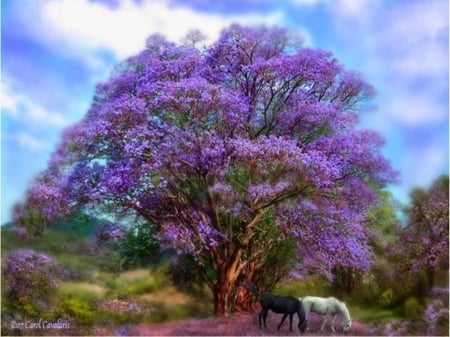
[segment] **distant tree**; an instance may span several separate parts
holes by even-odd
[[[124,234],[116,244],[116,249],[119,256],[121,268],[127,269],[135,267],[142,267],[156,264],[160,259],[162,255],[161,254],[160,244],[155,236],[154,228],[155,227],[145,222],[138,222],[131,226],[124,231]]]
[[[420,271],[425,271],[428,285],[428,290],[431,290],[434,284],[435,274],[437,270],[448,270],[449,254],[449,176],[441,176],[433,182],[429,189],[416,189],[411,192],[411,204],[404,210],[408,218],[407,227],[401,230],[398,244],[400,257],[402,265],[416,274]]]
[[[377,192],[378,196],[378,201],[371,206],[367,211],[365,221],[368,232],[369,244],[373,253],[373,263],[369,274],[360,270],[355,268],[338,265],[333,269],[333,276],[332,287],[335,293],[348,294],[353,294],[357,290],[364,292],[363,287],[370,287],[375,288],[379,286],[388,286],[391,280],[390,271],[392,265],[391,256],[387,253],[391,246],[395,244],[397,239],[396,232],[400,225],[399,215],[400,207],[394,199],[391,193],[386,190],[381,190]],[[369,275],[372,281],[368,284],[363,282],[364,278],[368,279]]]
[[[288,238],[294,239],[300,268],[329,275],[336,264],[358,268],[369,268],[371,258],[364,218],[367,210],[376,199],[374,191],[393,181],[394,174],[380,150],[384,143],[375,131],[357,129],[358,117],[366,100],[373,95],[373,89],[356,74],[345,70],[328,52],[303,48],[292,50],[286,30],[266,27],[250,28],[234,25],[223,31],[218,41],[201,51],[191,44],[179,45],[166,41],[161,35],[148,38],[146,49],[119,66],[109,81],[99,85],[92,105],[83,120],[67,130],[47,169],[30,188],[26,202],[17,209],[16,222],[26,225],[31,211],[39,210],[39,224],[74,208],[93,207],[106,213],[139,216],[154,225],[160,241],[182,254],[190,254],[201,268],[202,278],[213,292],[215,313],[221,315],[229,311],[237,299],[238,288],[259,274],[268,252]]]

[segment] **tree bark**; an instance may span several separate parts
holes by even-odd
[[[256,263],[253,262],[248,265],[248,270],[246,271],[244,279],[239,288],[236,295],[235,310],[239,312],[253,312],[256,308],[255,294],[250,291],[247,286],[251,282],[253,282],[255,271],[256,273]]]
[[[214,290],[214,314],[217,316],[223,316],[227,315],[230,311],[230,299],[231,285],[230,283],[226,281],[227,282],[222,282],[217,285]]]

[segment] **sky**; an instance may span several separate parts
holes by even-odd
[[[96,84],[107,80],[114,66],[143,49],[147,37],[156,32],[177,43],[192,29],[198,29],[208,37],[207,43],[215,42],[222,29],[235,22],[245,25],[262,25],[283,27],[302,37],[303,46],[330,51],[346,69],[359,72],[377,90],[377,96],[372,100],[373,110],[365,113],[360,126],[377,130],[385,139],[384,154],[400,174],[398,184],[389,187],[396,199],[406,205],[411,189],[418,187],[426,188],[440,174],[448,174],[449,166],[449,86],[449,5],[447,0],[192,0],[2,0],[1,8],[1,224],[10,220],[12,206],[23,199],[27,189],[34,177],[46,168],[49,158],[59,141],[63,130],[82,118],[90,106]]]

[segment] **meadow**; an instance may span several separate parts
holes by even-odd
[[[25,248],[47,253],[52,256],[65,270],[65,276],[46,298],[36,299],[35,297],[21,298],[19,303],[12,303],[7,296],[7,278],[2,277],[2,335],[280,335],[298,335],[297,331],[289,332],[287,322],[278,333],[276,326],[280,319],[280,315],[269,314],[267,330],[259,330],[257,312],[249,313],[236,313],[220,318],[213,317],[212,294],[206,287],[195,291],[183,291],[175,287],[168,278],[167,271],[171,259],[169,255],[159,263],[144,267],[136,267],[125,270],[120,267],[120,259],[116,251],[110,248],[96,244],[92,238],[92,232],[71,228],[50,229],[37,239],[27,240],[21,238],[8,227],[3,227],[2,232],[2,258],[15,249]],[[396,310],[383,308],[376,302],[371,305],[363,304],[356,298],[347,297],[346,300],[354,320],[351,334],[356,335],[378,335],[383,333],[387,323],[407,319]],[[320,276],[313,276],[302,281],[284,280],[272,292],[281,295],[302,296],[308,294],[325,296],[332,295],[332,290],[328,282]],[[311,314],[308,335],[318,335],[322,317]],[[70,322],[69,326],[58,329],[51,329],[42,327],[43,322],[58,322],[59,320]],[[27,326],[20,326],[18,322],[28,322]],[[328,329],[324,334],[332,334]]]

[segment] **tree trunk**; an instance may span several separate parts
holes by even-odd
[[[248,288],[248,284],[253,281],[254,276],[256,269],[256,263],[250,263],[247,271],[244,276],[244,279],[239,288],[236,295],[235,310],[239,312],[253,312],[256,308],[255,294],[251,292]]]
[[[247,288],[243,287],[240,287],[236,295],[235,310],[238,312],[253,312],[255,309],[255,300],[254,294],[250,292]]]
[[[223,316],[227,315],[230,311],[230,300],[231,284],[227,281],[226,281],[217,285],[214,290],[214,314],[217,316]]]

